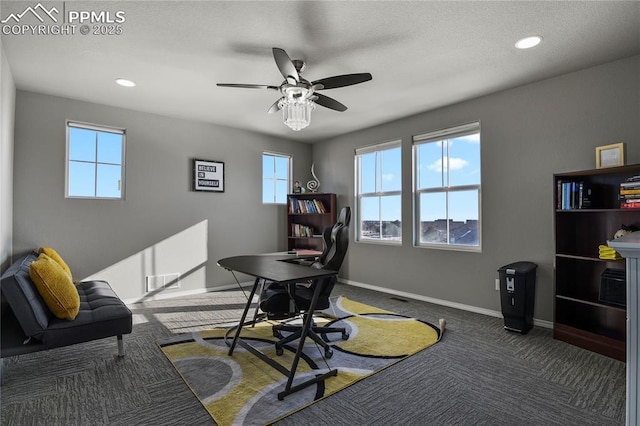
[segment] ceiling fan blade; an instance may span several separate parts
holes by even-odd
[[[218,83],[217,86],[222,87],[246,88],[266,89],[275,90],[279,90],[278,86],[263,85],[253,84],[228,84]]]
[[[298,73],[292,61],[286,52],[282,49],[274,47],[272,49],[274,58],[279,70],[283,76],[289,84],[297,84],[300,80]]]
[[[329,89],[343,87],[356,84],[362,83],[373,79],[371,73],[359,73],[357,74],[349,74],[331,77],[326,78],[315,81],[310,84],[315,85],[320,84],[325,87],[322,89]]]
[[[314,93],[314,96],[317,96],[317,99],[315,101],[316,104],[323,106],[327,108],[341,112],[346,111],[347,107],[334,99],[326,96],[319,93]]]
[[[272,104],[268,111],[269,114],[274,113],[280,110],[280,104],[279,104],[282,98],[277,100],[276,100],[274,104]]]

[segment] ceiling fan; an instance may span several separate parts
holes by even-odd
[[[319,93],[316,91],[343,87],[362,83],[372,79],[371,73],[346,74],[322,79],[310,82],[300,76],[305,67],[305,62],[301,60],[291,60],[288,54],[283,49],[274,47],[272,51],[277,67],[285,79],[279,86],[251,84],[232,84],[218,83],[217,86],[224,87],[247,88],[265,89],[278,91],[283,95],[270,106],[268,113],[274,113],[282,109],[285,124],[294,130],[301,130],[309,125],[311,113],[316,104],[340,112],[347,110],[346,106],[334,99]]]

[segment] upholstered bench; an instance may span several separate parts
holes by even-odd
[[[30,266],[39,256],[36,251],[18,258],[1,276],[0,286],[2,294],[0,358],[4,358],[39,351],[115,336],[118,342],[118,356],[124,356],[122,336],[132,332],[132,313],[105,281],[88,281],[75,284],[80,301],[75,319],[60,319],[50,310],[30,276]]]

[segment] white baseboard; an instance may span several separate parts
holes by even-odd
[[[345,284],[393,295],[449,307],[462,310],[499,318],[504,318],[501,312],[459,303],[391,289],[339,278],[339,282]],[[195,295],[210,292],[214,292],[239,288],[237,284],[230,284],[209,289],[205,288],[192,290],[178,291],[173,290],[166,292],[159,292],[156,294],[148,294],[136,299],[131,299],[123,300],[125,304],[129,305],[146,301],[158,300]],[[551,329],[553,328],[553,323],[549,321],[534,318],[534,325]],[[250,281],[239,284],[244,288],[250,287],[254,284]]]
[[[499,318],[504,318],[501,312],[492,310],[445,300],[433,298],[421,295],[386,288],[358,282],[340,278],[338,282],[354,286],[403,297],[449,307]],[[553,323],[549,321],[533,318],[534,325],[551,329],[553,328]]]
[[[154,294],[153,293],[144,295],[138,298],[132,299],[126,299],[122,301],[127,305],[129,305],[146,301],[161,300],[179,297],[189,296],[219,291],[229,290],[238,288],[238,284],[230,284],[228,285],[220,286],[213,288],[205,288],[190,290],[177,291],[173,290],[167,291],[161,291]],[[240,283],[243,288],[250,287],[253,285],[253,281]]]

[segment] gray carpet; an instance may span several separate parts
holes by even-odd
[[[499,319],[413,300],[403,302],[381,293],[339,284],[333,291],[358,301],[438,324],[439,317],[447,320],[446,332],[440,343],[281,421],[277,425],[580,425],[623,425],[625,417],[625,364],[552,339],[550,330],[536,327],[526,336],[505,332]],[[241,291],[225,291],[183,298],[149,302],[133,305],[134,327],[132,335],[125,337],[126,358],[118,360],[115,338],[11,358],[5,361],[5,383],[0,393],[1,425],[210,425],[214,423],[159,349],[156,342],[165,336],[212,327],[239,319],[245,300]]]

